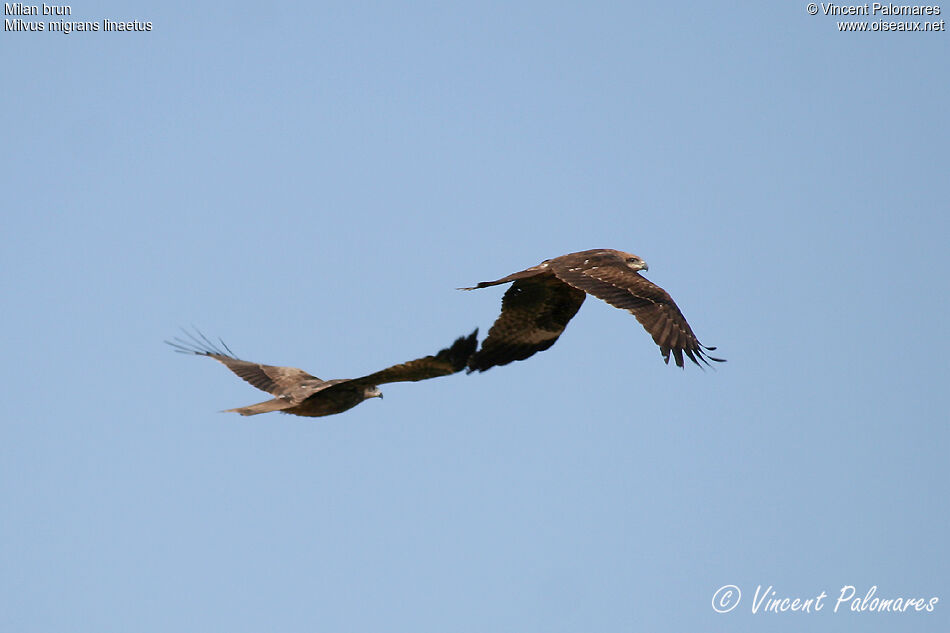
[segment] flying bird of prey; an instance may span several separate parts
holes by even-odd
[[[649,270],[646,262],[636,255],[610,249],[594,249],[560,256],[494,281],[480,283],[464,291],[514,282],[504,295],[501,312],[479,350],[469,358],[468,371],[484,371],[492,367],[527,358],[552,346],[580,307],[588,293],[633,314],[653,338],[668,365],[671,352],[677,366],[684,367],[683,354],[696,364],[724,361],[706,354],[716,348],[701,345],[670,295],[666,291],[640,275],[639,270]]]
[[[264,365],[238,359],[222,340],[220,348],[198,331],[199,338],[185,331],[188,341],[177,337],[172,341],[164,341],[179,352],[210,357],[222,363],[238,376],[257,388],[274,395],[273,399],[251,405],[226,410],[247,416],[274,411],[302,416],[317,417],[341,413],[370,398],[384,396],[377,386],[386,383],[423,380],[453,374],[465,368],[477,345],[477,328],[471,335],[459,338],[449,347],[435,354],[393,366],[359,378],[322,380],[297,368]]]

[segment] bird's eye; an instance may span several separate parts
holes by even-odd
[[[636,263],[638,260],[635,258],[627,258],[626,261],[628,263]]]

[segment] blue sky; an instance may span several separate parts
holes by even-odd
[[[3,235],[0,263],[5,400],[0,447],[0,629],[12,631],[715,631],[945,631],[950,622],[947,483],[950,284],[947,280],[950,41],[946,33],[838,33],[834,17],[808,15],[805,2],[618,6],[614,3],[166,3],[144,6],[91,2],[72,5],[74,20],[150,20],[151,33],[0,33],[4,70]],[[217,413],[264,397],[214,362],[174,354],[161,341],[194,324],[250,360],[301,367],[323,378],[357,376],[435,351],[497,316],[503,288],[457,292],[564,253],[601,246],[634,252],[650,263],[649,278],[671,292],[700,338],[730,361],[713,372],[668,367],[633,317],[590,298],[554,347],[528,360],[481,374],[384,386],[385,397],[324,420]],[[847,584],[860,596],[940,598],[933,613],[832,613],[834,601]],[[750,602],[759,584],[791,598],[829,594],[821,613],[752,613]],[[743,593],[738,608],[723,615],[712,610],[713,593],[731,583]]]

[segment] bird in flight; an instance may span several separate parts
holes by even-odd
[[[469,335],[458,338],[451,346],[440,351],[436,354],[399,364],[359,378],[322,380],[298,368],[265,365],[238,359],[221,339],[219,348],[198,331],[196,336],[186,331],[187,340],[178,337],[166,342],[179,352],[209,357],[220,362],[241,378],[257,388],[274,395],[273,399],[251,405],[225,410],[247,416],[274,411],[308,417],[317,417],[341,413],[370,398],[383,396],[377,385],[394,382],[417,381],[452,374],[463,370],[477,346],[477,329]]]
[[[663,289],[640,275],[639,271],[648,269],[646,262],[636,255],[610,249],[594,249],[560,256],[494,281],[480,283],[464,291],[514,282],[503,296],[501,313],[492,326],[481,347],[468,361],[468,371],[484,371],[492,367],[527,358],[552,346],[581,306],[588,293],[633,314],[653,338],[668,365],[671,352],[678,367],[684,367],[684,353],[694,364],[725,361],[708,355],[716,347],[706,347],[699,342],[671,296]]]

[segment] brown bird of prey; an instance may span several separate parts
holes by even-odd
[[[471,335],[459,338],[449,347],[435,354],[393,366],[359,378],[322,380],[297,368],[264,365],[238,359],[222,340],[223,351],[198,331],[199,338],[185,331],[188,340],[177,338],[165,342],[180,352],[210,357],[222,363],[238,376],[260,390],[273,394],[275,398],[260,403],[227,410],[247,416],[274,411],[302,416],[317,417],[341,413],[370,398],[383,396],[377,385],[386,383],[422,380],[456,373],[465,368],[469,358],[475,351],[477,344],[477,328]]]
[[[468,361],[468,371],[484,371],[492,367],[527,358],[552,346],[580,307],[588,293],[633,314],[653,338],[668,365],[671,351],[677,366],[684,367],[683,354],[696,363],[724,362],[705,353],[716,348],[702,346],[670,295],[666,291],[640,275],[639,271],[648,269],[646,262],[636,255],[610,249],[594,249],[560,256],[494,281],[479,283],[468,290],[514,282],[504,295],[501,312],[478,351]]]

